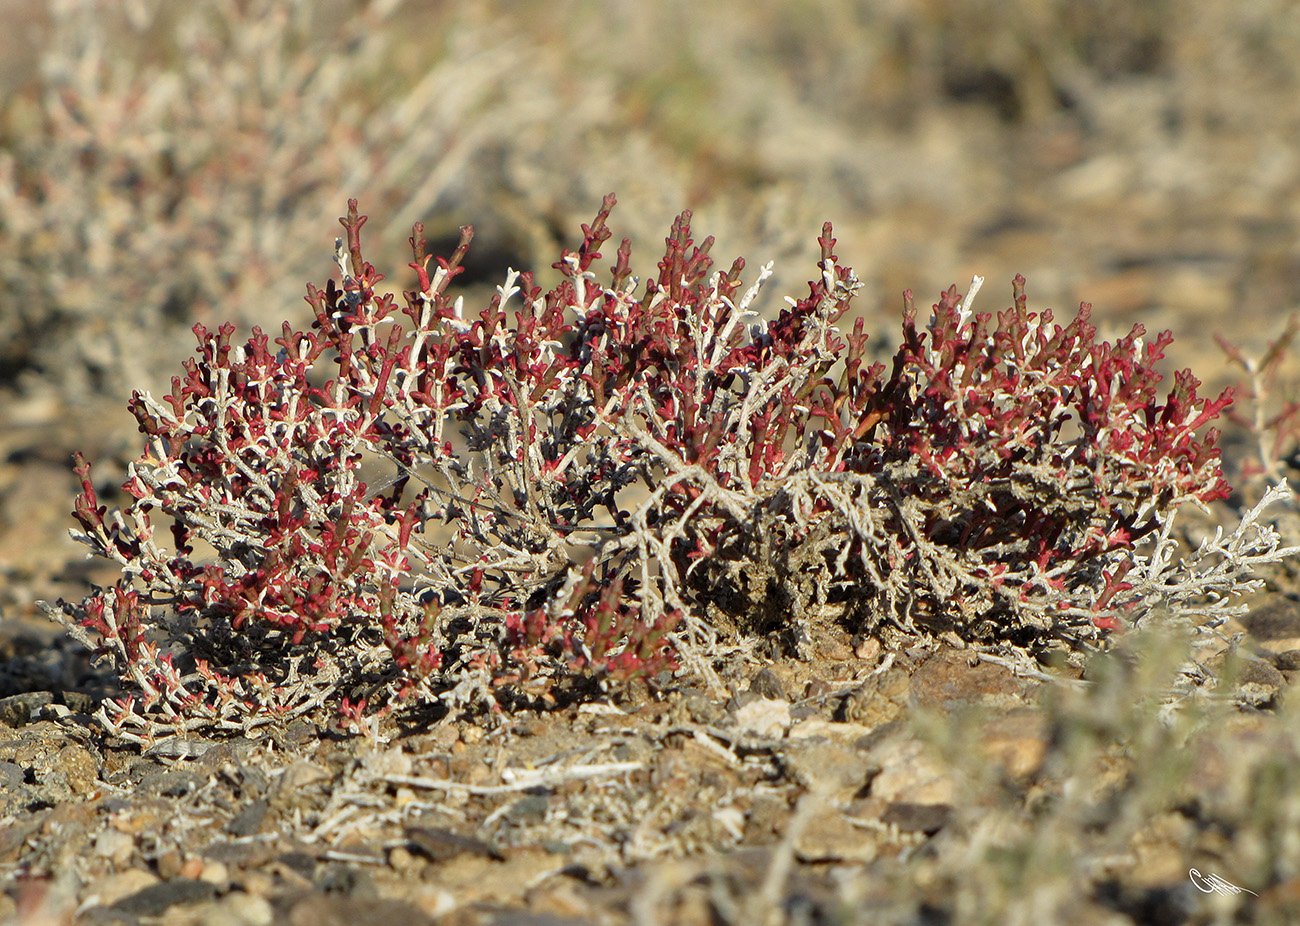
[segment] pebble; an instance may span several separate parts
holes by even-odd
[[[375,776],[392,775],[410,775],[413,767],[413,758],[400,747],[393,747],[381,752],[372,752],[364,756],[362,760],[362,766],[371,774]]]
[[[866,786],[872,768],[870,760],[863,750],[822,739],[805,739],[789,744],[783,755],[783,762],[788,776],[810,791],[822,794],[835,803],[848,801]]]
[[[680,716],[679,723],[692,723],[704,725],[719,725],[725,720],[726,712],[725,707],[707,693],[700,691],[682,692],[680,700],[673,704],[674,716]]]
[[[867,753],[874,766],[881,770],[871,780],[869,791],[871,796],[890,802],[906,802],[924,804],[955,804],[957,790],[953,769],[945,766],[930,747],[908,735],[889,736],[871,747]]]
[[[134,850],[135,841],[132,836],[110,828],[102,831],[95,837],[93,851],[95,856],[107,860],[116,866],[123,866],[128,862]]]
[[[794,840],[794,849],[797,857],[806,862],[819,862],[836,861],[864,863],[873,861],[879,853],[879,837],[871,830],[855,825],[835,807],[823,806],[813,811]]]
[[[768,738],[780,738],[790,728],[792,721],[789,701],[766,698],[759,698],[737,709],[733,715],[733,720],[739,729],[752,735]]]
[[[1277,653],[1272,657],[1273,663],[1278,669],[1284,672],[1294,672],[1300,669],[1300,649],[1289,649],[1284,651]]]
[[[399,901],[385,900],[375,902],[322,894],[309,894],[293,906],[285,921],[290,926],[351,926],[358,923],[382,922],[386,926],[427,926],[428,918],[424,912],[415,906]]]
[[[491,858],[500,858],[500,854],[496,848],[480,839],[461,835],[444,829],[427,827],[407,827],[405,831],[408,846],[433,862],[442,862],[465,854]]]
[[[203,909],[195,911],[199,922],[204,926],[271,926],[275,921],[275,911],[271,904],[263,897],[235,891]]]
[[[854,654],[856,658],[868,664],[873,663],[877,660],[882,651],[882,645],[878,639],[874,637],[867,637],[857,644],[854,648]]]
[[[397,873],[410,876],[418,875],[425,863],[423,859],[418,857],[401,845],[390,850],[388,854],[388,864]]]
[[[221,887],[225,886],[230,880],[229,871],[226,865],[222,862],[214,860],[206,860],[201,867],[198,876],[198,880]]]
[[[963,702],[1009,705],[1022,698],[1026,685],[1004,666],[987,663],[971,664],[969,654],[963,650],[945,649],[931,656],[918,667],[911,680],[910,686],[911,694],[919,705],[949,710]]]
[[[847,723],[860,724],[870,728],[881,726],[899,717],[905,710],[911,689],[911,679],[909,673],[901,666],[894,666],[877,675],[873,675],[842,699],[836,716]]]
[[[1300,647],[1300,603],[1287,598],[1276,597],[1238,619],[1251,638],[1271,651],[1281,652]]]
[[[182,853],[177,849],[169,849],[159,854],[155,863],[155,868],[160,877],[166,880],[182,875],[185,866],[186,860]]]
[[[316,763],[303,759],[298,759],[284,769],[273,790],[272,804],[277,807],[287,809],[302,805],[311,800],[311,793],[316,790],[310,786],[329,781],[332,777],[329,771]]]
[[[946,825],[951,819],[955,808],[947,804],[922,804],[907,802],[893,802],[886,807],[880,818],[883,823],[896,827],[901,832],[918,832],[932,835]]]
[[[457,908],[458,904],[454,895],[446,889],[432,885],[423,885],[409,894],[409,901],[428,917],[439,918],[451,913]]]
[[[257,798],[249,802],[239,809],[226,825],[225,832],[234,837],[243,837],[252,835],[260,831],[263,822],[267,815],[269,808],[269,802],[263,798]]]
[[[130,869],[109,875],[93,883],[83,894],[83,899],[105,907],[112,906],[122,899],[133,895],[144,889],[159,884],[161,880],[151,872],[143,869]]]
[[[749,683],[749,690],[763,698],[775,700],[786,700],[788,696],[785,686],[778,674],[769,666],[759,671]]]
[[[158,882],[120,899],[111,905],[114,911],[145,917],[160,916],[172,906],[193,904],[212,899],[217,891],[213,885],[202,881],[183,878],[177,878],[169,881]]]
[[[984,725],[980,738],[980,745],[985,755],[999,764],[1007,775],[1015,780],[1035,775],[1042,767],[1050,745],[1050,733],[1046,719],[1040,711],[1024,708],[995,717]]]
[[[1244,661],[1237,676],[1237,687],[1236,695],[1239,701],[1254,707],[1263,707],[1276,699],[1282,689],[1286,687],[1286,678],[1278,669],[1266,662],[1252,659]]]
[[[99,764],[95,756],[57,724],[45,720],[25,726],[16,738],[0,745],[0,762],[9,762],[23,769],[24,778],[33,779],[29,786],[34,799],[53,805],[91,793],[98,786]]]
[[[260,897],[269,897],[275,888],[275,879],[263,871],[245,871],[241,875],[237,885],[247,894]]]
[[[15,728],[26,726],[33,716],[37,716],[42,708],[53,703],[54,697],[52,692],[42,691],[38,692],[26,692],[0,698],[0,724]]]

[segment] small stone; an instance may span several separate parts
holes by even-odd
[[[92,695],[81,692],[71,691],[64,691],[59,693],[59,697],[62,701],[73,713],[85,715],[93,714],[99,706],[100,699]]]
[[[954,804],[957,792],[954,771],[935,756],[934,751],[919,740],[903,735],[887,737],[867,750],[872,764],[880,770],[871,781],[869,789],[870,795],[888,802],[906,802],[924,804]]]
[[[767,790],[753,796],[751,806],[745,820],[745,842],[766,843],[779,834],[781,826],[788,817],[790,807],[788,801],[780,794]]]
[[[908,802],[895,802],[888,805],[881,817],[882,822],[895,826],[902,832],[919,832],[932,835],[946,825],[952,817],[954,808],[947,804],[920,804]]]
[[[197,879],[223,888],[229,881],[229,870],[224,863],[214,860],[206,860],[202,866]]]
[[[332,864],[328,866],[318,882],[319,889],[331,895],[344,896],[356,901],[371,901],[378,900],[378,892],[373,880],[366,870],[356,866]]]
[[[1284,598],[1276,598],[1240,618],[1240,622],[1253,639],[1260,641],[1276,641],[1300,638],[1300,603]]]
[[[747,690],[738,692],[726,702],[726,709],[732,713],[744,706],[755,701],[760,700],[762,696],[751,690]]]
[[[31,738],[25,738],[15,750],[11,760],[27,770],[25,774],[34,779],[33,787],[38,798],[52,804],[59,804],[71,797],[88,794],[95,789],[99,771],[97,758],[84,747],[58,732],[48,735],[41,727],[54,726],[43,722],[28,727],[25,732],[30,732]]]
[[[447,915],[457,908],[458,903],[454,895],[444,888],[432,885],[422,885],[409,895],[409,900],[426,916],[437,919]]]
[[[828,739],[834,742],[861,748],[862,739],[875,731],[865,725],[826,721],[818,716],[801,720],[792,726],[786,738],[793,742],[800,740]]]
[[[273,802],[276,807],[291,808],[308,803],[317,792],[315,786],[331,780],[332,776],[328,770],[303,758],[292,763],[283,770],[273,792]]]
[[[736,725],[743,731],[756,736],[774,738],[783,736],[792,724],[789,701],[760,698],[738,709],[733,715]]]
[[[98,857],[106,859],[117,868],[123,866],[129,861],[135,846],[135,841],[132,836],[110,828],[102,831],[97,835],[94,841],[93,854]]]
[[[836,713],[837,720],[872,728],[879,727],[899,717],[905,709],[911,689],[911,679],[906,669],[901,666],[894,666],[879,674],[871,676],[842,699]]]
[[[831,683],[821,678],[813,678],[807,685],[804,695],[804,699],[818,699],[823,698],[833,692],[836,688]]]
[[[759,671],[749,683],[749,690],[763,698],[773,700],[788,700],[788,694],[780,678],[770,666]]]
[[[798,858],[806,862],[821,862],[836,861],[866,863],[874,860],[878,853],[878,838],[870,831],[853,825],[845,815],[832,807],[824,807],[814,811],[811,819],[807,819],[794,841],[794,849]]]
[[[962,650],[946,649],[933,655],[918,667],[911,680],[911,691],[920,706],[949,709],[962,702],[1004,704],[1023,695],[1023,683],[1006,667],[988,663],[971,664],[969,654]]]
[[[384,751],[368,753],[362,760],[362,767],[374,776],[395,775],[410,775],[413,767],[413,758],[400,747],[393,747]]]
[[[1250,659],[1242,662],[1237,675],[1237,696],[1240,701],[1255,707],[1262,707],[1275,699],[1286,683],[1286,679],[1278,669],[1268,663],[1261,660]]]
[[[394,900],[370,901],[316,893],[308,895],[296,903],[290,911],[286,921],[291,926],[330,926],[368,922],[381,922],[388,926],[427,926],[428,918],[422,911],[406,903]]]
[[[139,781],[138,789],[145,793],[165,797],[183,797],[199,790],[207,776],[187,764],[179,764],[175,767],[157,768],[150,769]]]
[[[787,773],[799,784],[811,791],[823,794],[832,801],[841,802],[849,800],[865,787],[872,769],[869,758],[860,750],[825,740],[805,740],[790,744],[783,757]]]
[[[1181,813],[1171,812],[1153,816],[1130,838],[1129,847],[1135,862],[1132,878],[1135,883],[1146,888],[1178,883],[1187,876],[1187,852],[1196,837],[1196,824]]]
[[[21,766],[7,761],[0,761],[0,791],[11,793],[17,790],[24,784],[25,774]]]
[[[168,880],[182,875],[186,859],[178,849],[169,849],[158,854],[155,867],[161,879]]]
[[[113,906],[119,901],[160,883],[156,875],[144,869],[129,869],[108,876],[92,884],[83,894],[83,900],[89,904],[107,907]]]
[[[50,692],[25,692],[0,699],[0,724],[15,728],[25,727],[32,717],[37,715],[42,707],[53,702],[55,696]]]
[[[419,745],[427,752],[447,752],[457,742],[458,733],[455,727],[449,723],[444,723],[433,727],[427,734],[418,741]]]
[[[1254,659],[1244,660],[1239,671],[1238,678],[1239,684],[1258,684],[1273,687],[1279,687],[1285,684],[1285,680],[1277,668],[1262,660]]]
[[[260,798],[249,802],[239,809],[226,825],[225,832],[236,837],[250,836],[259,832],[269,809],[269,804],[267,800]]]
[[[268,874],[261,871],[245,871],[241,875],[237,885],[248,894],[260,897],[269,897],[275,888],[275,880]]]
[[[11,862],[16,862],[31,835],[42,829],[47,812],[14,815],[5,826],[0,826],[0,864],[7,865]],[[20,806],[26,805],[26,787],[15,793],[0,793],[0,806],[4,806],[3,801],[8,800]]]
[[[131,805],[113,818],[111,825],[115,829],[128,834],[135,835],[157,829],[166,823],[170,813],[168,809],[161,805],[152,803],[148,805]]]
[[[205,926],[271,926],[275,921],[274,909],[267,899],[261,896],[236,891],[229,894],[220,900],[212,911],[207,911],[202,920]]]
[[[1292,672],[1300,670],[1300,649],[1293,649],[1275,654],[1272,658],[1273,663],[1276,668],[1284,672]]]
[[[867,637],[858,643],[854,649],[854,654],[858,659],[868,663],[875,662],[881,653],[882,649],[880,641],[873,637]]]
[[[439,862],[467,854],[499,859],[501,855],[496,848],[481,840],[465,836],[443,829],[420,827],[407,827],[405,834],[409,846],[431,861]]]
[[[212,899],[217,892],[214,885],[202,881],[178,878],[170,881],[154,884],[119,900],[111,905],[114,911],[141,916],[160,916],[172,906],[193,904]]]
[[[387,860],[390,867],[399,874],[408,875],[416,875],[424,866],[425,862],[404,847],[398,846],[389,851]]]
[[[174,736],[161,740],[144,750],[143,757],[159,760],[191,760],[201,757],[214,748],[213,744],[205,742],[201,739],[184,736]]]
[[[1013,711],[993,719],[984,726],[980,740],[980,744],[984,754],[999,764],[1010,778],[1021,779],[1036,774],[1042,766],[1049,747],[1050,733],[1046,719],[1041,712],[1027,708]]]
[[[725,708],[712,697],[702,691],[693,691],[689,693],[684,693],[679,703],[681,709],[692,723],[704,725],[718,725],[722,723],[726,715]]]
[[[550,807],[550,798],[545,794],[531,794],[526,795],[515,802],[507,812],[507,818],[516,825],[534,825],[541,824],[545,819]]]
[[[281,878],[292,881],[295,874],[301,881],[303,886],[311,885],[315,879],[317,866],[315,857],[305,852],[297,851],[291,851],[280,855],[276,861],[277,872]]]
[[[61,721],[65,718],[72,716],[73,711],[64,705],[56,703],[51,703],[43,706],[40,710],[38,715],[42,720]]]

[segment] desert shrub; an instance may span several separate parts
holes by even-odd
[[[1204,400],[1185,370],[1162,398],[1156,365],[1170,336],[1146,340],[1140,326],[1115,342],[1098,341],[1086,304],[1064,326],[1030,308],[1018,277],[1011,307],[995,316],[972,311],[974,293],[944,292],[926,324],[906,295],[901,339],[890,363],[867,363],[863,320],[845,335],[838,327],[860,284],[838,260],[829,223],[809,292],[764,322],[753,309],[770,266],[745,288],[743,259],[719,270],[680,215],[655,273],[638,280],[625,238],[603,283],[597,271],[614,196],[557,264],[563,281],[549,292],[514,270],[478,313],[449,292],[473,238],[468,227],[452,256],[431,261],[418,225],[411,236],[416,282],[400,308],[362,252],[363,217],[352,200],[336,250],[339,279],[308,290],[312,324],[235,342],[233,325],[194,328],[200,348],[161,400],[137,391],[130,406],[147,443],[123,487],[133,500],[122,512],[101,505],[84,458],[76,537],[124,569],[116,586],[50,609],[71,626],[94,629],[132,695],[101,712],[110,729],[135,737],[203,727],[245,730],[338,705],[350,719],[398,697],[458,709],[504,709],[589,695],[611,681],[661,673],[708,633],[766,634],[797,651],[817,621],[896,642],[935,635],[1022,653],[1086,649],[1155,606],[1176,613],[1222,613],[1256,560],[1276,555],[1277,537],[1253,520],[1176,561],[1173,517],[1187,503],[1203,505],[1228,494],[1210,424],[1232,397]]]

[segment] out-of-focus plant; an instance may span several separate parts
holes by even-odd
[[[1242,474],[1247,482],[1276,481],[1285,477],[1285,468],[1300,450],[1300,403],[1296,396],[1295,384],[1284,379],[1283,374],[1290,347],[1300,329],[1300,314],[1293,314],[1282,331],[1268,345],[1261,357],[1248,355],[1221,335],[1216,335],[1216,341],[1231,363],[1242,371],[1248,379],[1237,390],[1243,395],[1248,415],[1232,410],[1231,420],[1255,439],[1255,445],[1249,458],[1242,462]]]
[[[266,309],[294,299],[314,257],[313,230],[332,217],[318,205],[359,189],[397,211],[426,215],[460,181],[467,161],[485,146],[529,124],[530,96],[510,90],[507,72],[527,56],[502,54],[490,39],[475,34],[475,53],[433,60],[422,74],[391,67],[401,17],[414,18],[454,47],[471,29],[433,8],[392,0],[290,4],[277,0],[184,4],[149,0],[128,4],[91,0],[50,4],[50,38],[33,85],[11,95],[0,109],[0,280],[7,296],[0,307],[0,384],[51,387],[74,409],[90,394],[127,394],[152,379],[161,384],[187,352],[188,329],[215,311],[245,326],[267,320]]]

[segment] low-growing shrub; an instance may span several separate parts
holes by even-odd
[[[336,250],[340,279],[308,290],[312,325],[235,342],[233,326],[195,327],[200,349],[162,400],[137,392],[130,405],[147,442],[124,487],[134,501],[119,512],[100,503],[85,459],[78,459],[77,537],[124,569],[118,584],[50,610],[72,627],[94,629],[131,695],[100,712],[107,727],[132,739],[191,729],[244,730],[338,708],[348,723],[403,699],[461,710],[547,704],[599,690],[607,681],[662,673],[706,633],[765,634],[798,652],[817,621],[886,641],[938,636],[1021,653],[1091,647],[1150,608],[1221,614],[1257,559],[1277,556],[1277,537],[1249,516],[1235,535],[1218,535],[1185,561],[1175,561],[1174,513],[1227,496],[1211,423],[1232,398],[1201,399],[1191,373],[1179,372],[1163,398],[1156,366],[1170,335],[1147,341],[1140,326],[1115,342],[1099,341],[1086,304],[1064,325],[1029,309],[1020,277],[1007,311],[981,315],[952,287],[922,322],[907,294],[900,343],[890,363],[868,363],[863,320],[840,331],[859,282],[838,260],[829,223],[809,293],[764,322],[753,308],[770,265],[746,289],[741,260],[720,271],[681,214],[655,273],[640,282],[624,239],[603,282],[596,272],[614,196],[556,265],[564,281],[545,293],[529,273],[510,273],[486,307],[471,314],[449,288],[472,241],[468,227],[450,258],[430,260],[417,225],[411,239],[416,284],[400,308],[362,252],[363,217],[352,200]]]

